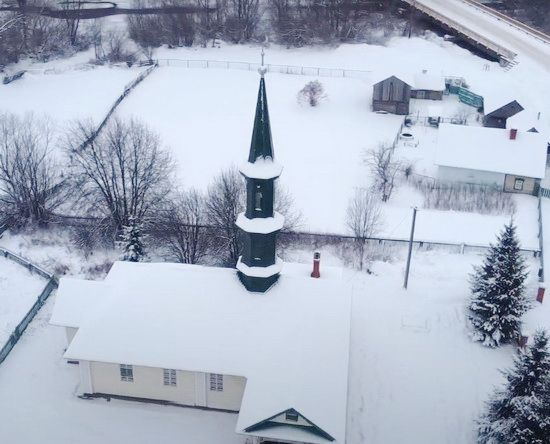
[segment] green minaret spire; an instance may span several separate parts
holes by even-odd
[[[236,224],[242,231],[242,253],[237,264],[238,276],[247,290],[262,293],[268,290],[277,280],[282,267],[282,260],[276,256],[276,235],[283,225],[285,219],[274,210],[275,190],[274,183],[281,173],[282,167],[275,161],[274,157],[264,76],[266,69],[263,64],[259,70],[261,77],[256,109],[253,133],[248,162],[241,166],[240,170],[246,181],[247,189],[247,200],[246,211],[240,214],[237,219]]]
[[[248,162],[253,163],[260,158],[274,158],[273,147],[266,92],[265,80],[262,74],[258,95],[252,138]]]

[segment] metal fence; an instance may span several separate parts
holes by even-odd
[[[313,76],[321,77],[344,78],[370,79],[371,71],[330,68],[283,65],[266,64],[267,71],[272,73]],[[155,62],[161,66],[168,66],[201,69],[229,69],[251,71],[257,70],[261,65],[257,63],[240,62],[213,60],[194,60],[172,59],[159,59]]]
[[[35,265],[6,249],[0,248],[0,252],[4,257],[13,261],[25,267],[32,272],[49,280],[33,305],[23,318],[21,322],[17,325],[4,346],[0,350],[0,364],[4,361],[21,337],[27,327],[53,291],[58,285],[56,277],[43,269]]]
[[[294,239],[303,241],[308,240],[318,246],[340,242],[356,242],[356,237],[349,235],[329,234],[302,232],[282,232],[278,235],[283,241],[292,242]],[[427,250],[441,248],[451,252],[463,254],[471,252],[483,252],[491,248],[490,245],[470,244],[462,242],[444,242],[420,240],[413,240],[413,245],[420,250]],[[364,239],[367,243],[373,244],[393,246],[405,246],[409,243],[409,239],[374,237],[369,237]],[[520,249],[520,252],[526,255],[531,255],[538,258],[542,252],[538,249]]]

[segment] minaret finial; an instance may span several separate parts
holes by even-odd
[[[261,65],[258,69],[258,71],[263,79],[264,76],[267,72],[267,68],[264,64],[264,60],[265,54],[264,48],[262,45],[261,58]]]

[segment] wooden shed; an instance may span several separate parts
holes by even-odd
[[[515,100],[511,101],[493,110],[487,108],[487,103],[485,103],[485,115],[483,118],[483,124],[485,127],[498,128],[506,128],[507,119],[511,117],[524,110],[524,108]]]
[[[407,115],[409,112],[409,105],[411,94],[411,86],[402,80],[394,76],[392,76],[373,85],[373,111],[384,111],[395,114],[402,115]]]

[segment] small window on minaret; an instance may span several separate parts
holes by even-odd
[[[256,211],[260,211],[262,210],[261,205],[262,197],[262,193],[260,187],[260,185],[256,185],[255,200],[255,209]]]

